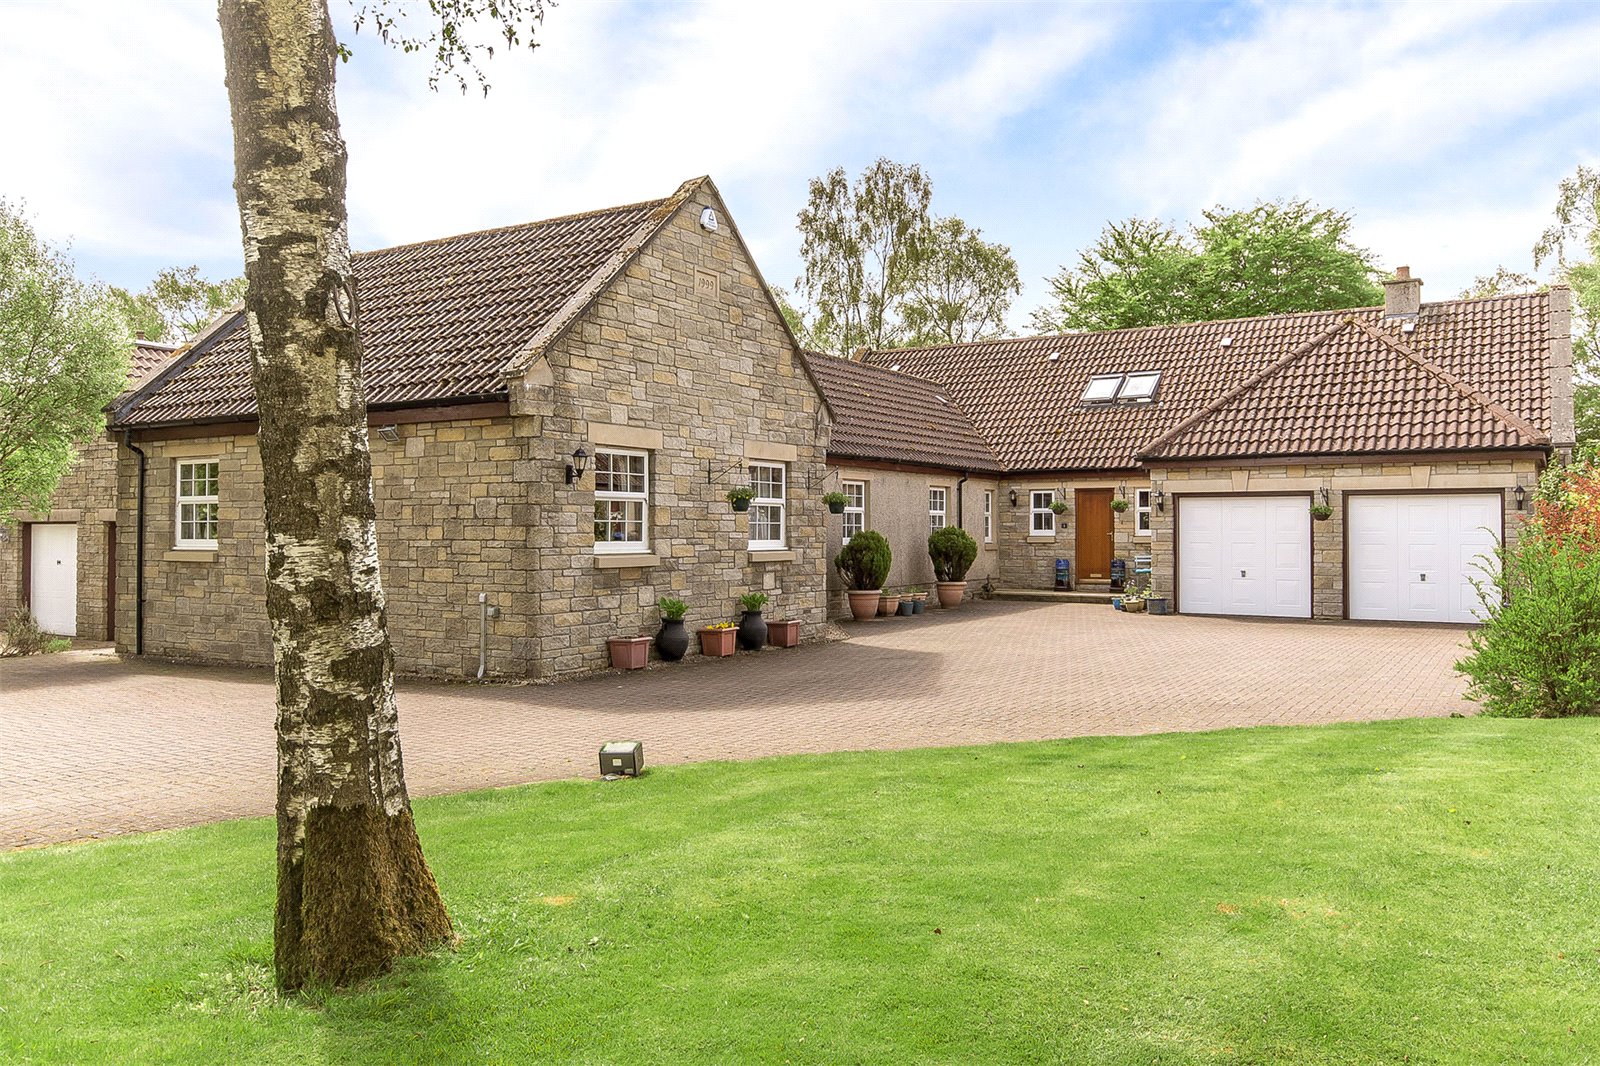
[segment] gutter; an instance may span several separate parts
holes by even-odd
[[[123,429],[123,444],[137,455],[139,461],[137,485],[136,518],[136,549],[135,572],[136,587],[134,600],[135,614],[135,625],[134,654],[143,655],[145,587],[146,482],[147,478],[147,454],[132,441],[132,430]]]
[[[964,529],[964,493],[963,489],[964,485],[969,479],[969,473],[963,472],[956,485],[957,497],[957,526]]]

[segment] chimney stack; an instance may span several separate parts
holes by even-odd
[[[1400,266],[1396,268],[1394,278],[1384,281],[1384,309],[1383,318],[1388,319],[1416,319],[1420,311],[1422,280],[1411,277],[1409,266]]]
[[[136,330],[136,341],[146,341],[146,335],[145,331],[141,330]]]

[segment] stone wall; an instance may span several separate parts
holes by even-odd
[[[998,508],[1000,545],[998,586],[1013,589],[1047,589],[1053,587],[1055,559],[1072,558],[1075,583],[1081,577],[1076,558],[1076,489],[1112,489],[1114,498],[1125,493],[1130,505],[1124,513],[1112,513],[1113,557],[1127,560],[1131,578],[1135,554],[1150,552],[1151,537],[1134,534],[1136,490],[1150,487],[1148,480],[1137,474],[1098,476],[1021,476],[1005,479],[1000,486]],[[1054,533],[1034,534],[1031,529],[1031,494],[1036,491],[1051,491],[1069,504],[1067,511],[1054,517]],[[1015,489],[1018,501],[1013,508],[1009,493]]]
[[[929,489],[939,487],[946,488],[946,524],[956,525],[959,511],[961,524],[979,545],[979,553],[968,575],[969,592],[999,572],[999,537],[1002,502],[999,482],[990,478],[970,477],[960,488],[962,503],[957,502],[957,487],[962,475],[950,472],[869,467],[842,462],[832,465],[826,491],[838,491],[845,480],[866,483],[865,527],[885,535],[894,557],[886,587],[897,591],[915,585],[932,592],[934,575],[926,541],[930,532]],[[848,615],[844,583],[830,563],[842,545],[842,517],[829,514],[827,542],[829,609],[832,616]],[[985,544],[983,524],[983,492],[993,492],[994,537]]]
[[[23,542],[29,536],[28,522],[76,523],[77,527],[77,638],[93,641],[109,639],[107,547],[116,529],[116,444],[102,438],[79,449],[79,457],[58,485],[49,510],[40,514],[14,513],[10,526],[0,525],[0,618],[9,618],[23,603],[29,575],[23,572]]]
[[[1176,498],[1186,494],[1300,492],[1319,495],[1328,488],[1333,517],[1312,523],[1313,618],[1336,619],[1344,617],[1344,493],[1359,490],[1482,490],[1501,491],[1505,501],[1505,528],[1508,541],[1514,542],[1523,515],[1516,510],[1513,489],[1521,483],[1531,496],[1542,463],[1531,455],[1512,458],[1485,457],[1407,461],[1404,457],[1381,461],[1266,464],[1255,466],[1226,465],[1153,468],[1152,481],[1166,492],[1166,510],[1152,512],[1155,571],[1151,594],[1173,598],[1175,581],[1174,549]]]
[[[802,619],[806,636],[815,635],[825,617],[827,420],[822,403],[720,200],[706,187],[679,210],[628,269],[530,369],[514,404],[537,433],[539,480],[528,486],[536,514],[534,592],[540,605],[536,636],[543,673],[570,675],[605,666],[609,636],[654,634],[659,625],[658,598],[669,595],[689,602],[689,627],[738,618],[737,596],[759,590],[771,597],[766,617]],[[594,536],[594,470],[570,486],[556,474],[580,444],[590,454],[607,445],[648,452],[651,470],[648,551],[629,556],[596,554]],[[786,537],[780,551],[751,551],[748,514],[734,512],[724,496],[730,487],[748,483],[747,464],[754,459],[787,464]],[[714,232],[698,225],[702,208],[714,208],[721,223]]]
[[[530,446],[508,417],[400,424],[396,444],[371,434],[378,535],[390,633],[401,673],[453,677],[475,677],[478,659],[479,592],[504,613],[490,628],[489,665],[495,676],[524,676],[535,671],[531,614],[536,608],[525,577],[533,562],[527,543],[535,518],[514,475]],[[264,514],[259,453],[252,435],[139,442],[149,457],[147,479],[145,652],[156,656],[265,665],[271,662],[271,639],[265,613]],[[219,463],[219,542],[216,552],[174,548],[176,461],[215,457]],[[121,471],[122,508],[128,533],[122,539],[119,647],[131,652],[134,636],[132,605],[135,575],[132,524],[136,500],[137,457],[124,450]]]

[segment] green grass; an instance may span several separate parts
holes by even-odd
[[[411,963],[358,993],[284,1001],[270,991],[271,823],[263,819],[0,856],[0,1062],[1083,1062],[1087,1063],[1600,1061],[1600,722],[1464,719],[797,758],[655,770],[639,781],[561,783],[418,802],[422,835],[463,939],[458,950]]]

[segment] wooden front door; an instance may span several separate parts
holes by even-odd
[[[1106,580],[1110,577],[1113,554],[1112,488],[1099,489],[1077,489],[1075,500],[1075,535],[1078,576],[1080,580]]]

